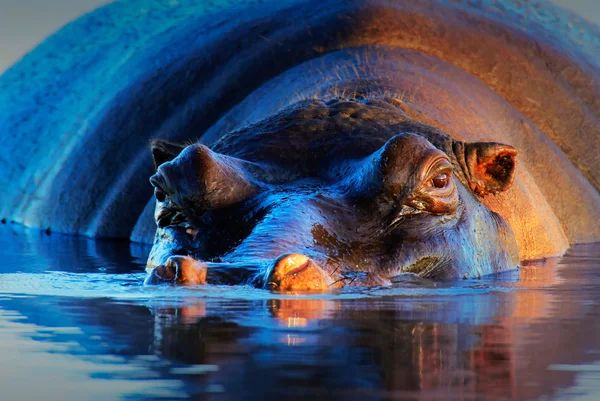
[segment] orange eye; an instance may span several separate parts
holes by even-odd
[[[450,178],[448,174],[444,173],[442,173],[432,179],[432,185],[437,188],[442,189],[440,188],[445,188],[448,184]]]
[[[167,194],[162,190],[158,188],[155,188],[155,192],[154,190],[155,196],[158,202],[164,202],[167,198]]]

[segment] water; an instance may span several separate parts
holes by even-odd
[[[277,296],[265,291],[241,287],[210,286],[197,288],[141,287],[146,248],[130,244],[45,234],[11,225],[0,226],[0,400],[136,400],[140,399],[293,400],[600,400],[600,244],[576,246],[563,258],[528,266],[501,277],[444,284],[403,284],[394,289],[356,290],[327,295]]]

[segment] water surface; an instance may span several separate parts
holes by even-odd
[[[140,399],[293,400],[600,400],[600,244],[576,246],[564,257],[534,264],[498,277],[449,283],[405,283],[394,289],[356,289],[338,294],[301,296],[279,295],[245,287],[210,286],[193,288],[142,287],[143,265],[148,249],[143,246],[42,233],[8,224],[0,226],[0,378],[1,400],[136,400]]]

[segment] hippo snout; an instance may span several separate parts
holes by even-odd
[[[301,254],[294,253],[280,256],[276,259],[265,269],[255,265],[256,272],[263,270],[265,275],[261,278],[254,277],[254,281],[260,282],[260,286],[278,292],[303,291],[328,291],[334,288],[340,288],[343,284],[341,279],[336,280],[324,269],[308,257]],[[235,275],[235,270],[247,270],[248,266],[242,268],[231,264],[207,263],[196,260],[190,256],[175,255],[168,258],[165,263],[149,269],[148,275],[143,284],[148,285],[164,284],[191,285],[201,285],[207,283],[207,274],[210,270],[212,282],[222,283],[232,279],[232,275]]]

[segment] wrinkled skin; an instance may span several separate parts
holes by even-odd
[[[542,0],[283,0],[208,2],[201,0],[158,2],[151,0],[119,0],[80,18],[51,36],[0,77],[0,185],[3,191],[0,219],[56,232],[155,244],[148,264],[149,282],[250,284],[265,288],[318,290],[352,284],[387,285],[405,271],[436,278],[475,277],[515,267],[519,262],[561,256],[571,244],[600,242],[600,32],[597,27]],[[158,173],[152,181],[158,188],[158,232],[154,214],[157,205],[147,178]],[[447,191],[436,187],[449,177]],[[153,143],[154,165],[147,149]]]
[[[148,283],[175,283],[185,285],[211,283],[248,283],[281,291],[322,291],[347,285],[388,285],[401,273],[413,273],[433,280],[476,277],[515,268],[519,262],[517,245],[512,230],[504,219],[481,202],[481,197],[507,190],[513,181],[517,151],[511,146],[495,143],[463,143],[434,128],[414,122],[391,100],[378,99],[360,100],[333,99],[328,101],[306,101],[298,103],[263,121],[225,136],[210,148],[198,143],[185,147],[159,140],[153,141],[152,148],[157,172],[150,180],[155,189],[157,234],[148,263]],[[351,135],[335,123],[352,115],[363,115],[355,120],[357,131]],[[371,118],[390,125],[383,129],[369,124]],[[314,132],[310,127],[327,121],[327,128]]]

